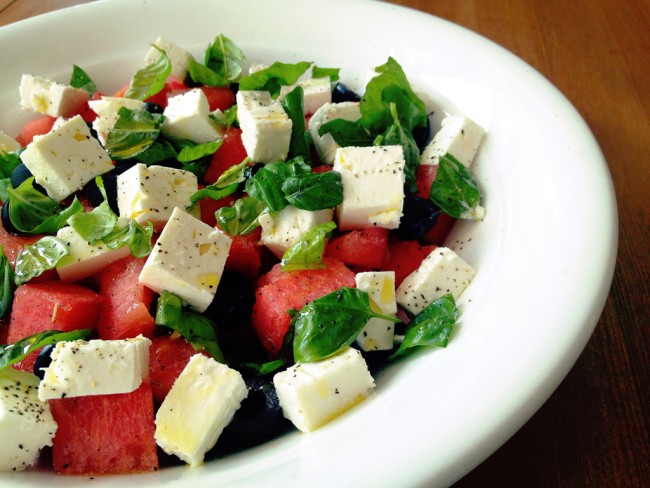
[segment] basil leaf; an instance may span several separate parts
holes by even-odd
[[[20,285],[39,275],[48,270],[53,269],[62,257],[69,254],[69,250],[63,240],[53,236],[45,236],[35,243],[31,245],[27,245],[23,247],[16,257],[15,268],[15,284]]]
[[[118,113],[119,117],[113,128],[108,134],[105,148],[113,159],[120,160],[132,158],[142,153],[150,147],[156,140],[160,132],[160,127],[165,117],[160,114],[153,114],[145,110],[131,110],[125,107],[121,107]]]
[[[455,218],[460,218],[464,213],[469,211],[478,205],[481,200],[481,193],[477,183],[470,170],[465,167],[451,154],[447,153],[439,159],[439,166],[437,175],[431,187],[429,198],[445,213]]]
[[[263,167],[251,178],[246,181],[245,191],[251,196],[265,203],[272,212],[280,211],[287,206],[288,202],[285,197],[285,193],[282,188],[283,183],[289,178],[297,175],[310,174],[311,168],[301,157],[297,157],[292,160],[286,162],[268,163]]]
[[[343,119],[334,119],[320,126],[318,132],[321,136],[329,133],[338,145],[342,147],[355,146],[372,146],[374,138],[358,121],[351,121]]]
[[[14,170],[18,166],[22,163],[20,156],[18,152],[5,152],[0,149],[0,178],[10,178]]]
[[[222,144],[223,140],[214,141],[205,143],[197,144],[190,146],[189,145],[182,148],[178,155],[177,160],[182,163],[192,162],[205,157],[210,156],[216,152]]]
[[[109,249],[119,249],[125,245],[129,245],[130,251],[133,256],[137,258],[145,257],[151,253],[152,247],[153,226],[150,221],[144,226],[132,219],[129,219],[127,225],[122,227],[118,227],[111,232],[102,237],[102,241]]]
[[[224,111],[218,109],[211,113],[209,116],[213,121],[226,127],[226,132],[228,132],[233,125],[236,124],[237,118],[237,105],[232,106]]]
[[[277,371],[287,364],[286,360],[280,359],[276,360],[262,363],[254,363],[250,362],[241,364],[242,368],[243,368],[257,375],[257,376],[261,376],[272,373]]]
[[[339,80],[339,76],[340,68],[328,68],[313,66],[312,71],[312,78],[326,77],[325,76],[329,77],[331,82],[335,82]]]
[[[295,360],[301,362],[309,362],[321,360],[338,352],[352,343],[370,318],[375,317],[383,318],[395,322],[399,322],[395,317],[379,314],[372,309],[368,294],[357,289],[343,287],[338,290],[313,301],[301,309],[295,320],[295,334],[293,344],[293,351]]]
[[[77,214],[68,219],[68,224],[85,240],[91,244],[95,244],[99,240],[114,229],[118,222],[118,218],[105,200],[91,211]]]
[[[157,139],[142,152],[138,153],[134,159],[142,163],[147,165],[160,164],[168,160],[177,161],[178,154],[171,142],[159,136]]]
[[[130,98],[140,100],[144,100],[154,95],[163,89],[167,78],[170,74],[172,68],[171,63],[165,52],[153,45],[161,54],[156,61],[135,73],[125,94],[125,98]]]
[[[301,62],[294,64],[287,64],[280,62],[274,62],[272,65],[265,69],[255,72],[240,79],[239,86],[239,90],[260,90],[269,92],[274,99],[279,95],[281,86],[294,84],[305,72],[311,66],[312,62]]]
[[[253,231],[259,226],[258,217],[263,213],[268,211],[268,207],[263,202],[252,197],[245,197],[237,200],[233,206],[228,206],[218,209],[215,213],[216,220],[222,230],[231,237],[238,235],[245,235]]]
[[[212,86],[222,86],[227,83],[221,76],[197,61],[192,56],[188,61],[188,73],[191,79],[199,85]]]
[[[416,348],[423,346],[431,346],[446,347],[449,339],[459,315],[453,296],[451,294],[447,294],[431,303],[416,316],[410,323],[407,328],[404,340],[396,351],[388,358],[392,360]]]
[[[205,350],[216,360],[223,363],[225,360],[222,352],[217,342],[217,338],[213,323],[203,315],[183,308],[181,299],[177,296],[167,291],[163,291],[158,299],[155,320],[155,324],[168,327],[178,332],[197,350]]]
[[[382,133],[394,122],[390,110],[389,102],[395,102],[401,123],[407,131],[411,131],[414,127],[426,125],[426,109],[424,104],[413,91],[400,65],[390,56],[385,64],[375,68],[378,75],[373,77],[367,84],[365,92],[360,101],[361,123],[365,128],[374,133]]]
[[[9,190],[14,188],[13,187],[10,178],[0,178],[0,201],[5,202],[9,199]]]
[[[216,182],[196,192],[190,196],[191,205],[193,205],[202,198],[211,198],[217,200],[234,193],[237,189],[240,183],[244,182],[246,178],[245,173],[247,167],[250,159],[246,157],[242,162],[229,168],[220,175]]]
[[[287,178],[282,185],[282,189],[288,202],[298,208],[313,211],[335,207],[343,201],[343,188],[340,173],[333,171],[329,171],[321,173],[315,173],[303,174]]]
[[[49,344],[55,344],[62,341],[84,340],[90,338],[92,331],[89,329],[81,329],[68,332],[62,332],[55,330],[51,330],[35,333],[12,344],[0,346],[0,371],[22,360],[31,353]]]
[[[2,245],[0,245],[0,318],[3,318],[10,312],[13,300],[13,294],[15,289],[14,272],[10,262],[5,255]]]
[[[292,121],[292,130],[288,154],[292,158],[296,156],[300,156],[307,160],[311,159],[311,153],[307,135],[305,120],[303,98],[304,92],[301,86],[298,86],[286,95],[281,104],[288,116]]]
[[[219,75],[224,82],[223,86],[239,77],[242,72],[242,66],[246,61],[245,55],[237,45],[230,39],[223,35],[218,35],[206,51],[204,58],[204,64],[211,70]]]
[[[97,90],[97,88],[95,84],[87,73],[83,69],[76,65],[73,65],[73,69],[69,85],[75,88],[82,89],[88,92],[90,96],[93,96]]]
[[[57,202],[33,188],[34,176],[26,180],[16,189],[7,189],[9,200],[4,203],[9,205],[9,216],[12,224],[18,231],[27,234],[53,234],[66,224],[67,220],[73,215],[83,211],[83,207],[76,197],[68,208],[64,208]]]
[[[282,271],[292,271],[308,269],[321,269],[326,267],[323,261],[323,255],[326,237],[336,228],[336,224],[332,221],[316,226],[304,233],[302,237],[294,244],[286,250],[282,257],[281,264]]]

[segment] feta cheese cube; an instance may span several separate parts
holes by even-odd
[[[170,75],[180,81],[182,81],[186,78],[188,70],[188,64],[191,57],[192,57],[190,53],[176,44],[164,38],[159,36],[153,44],[153,45],[157,47],[152,47],[147,53],[144,60],[147,65],[155,63],[159,58],[161,54],[158,48],[164,51],[170,62],[172,67]]]
[[[344,229],[366,228],[376,226],[395,230],[399,225],[402,214],[404,195],[404,171],[405,161],[402,146],[394,146],[346,147],[337,149],[333,169],[341,174],[343,190],[343,200],[337,209],[337,213],[339,228]]]
[[[364,272],[355,274],[356,288],[369,294],[371,307],[385,315],[393,315],[398,311],[395,296],[395,273],[391,271],[384,271],[380,272]],[[393,348],[394,330],[394,322],[382,318],[372,317],[366,324],[357,337],[356,342],[364,351],[383,350],[389,350]]]
[[[58,398],[121,393],[128,393],[137,389],[149,372],[149,348],[152,341],[142,336],[130,339],[118,340],[63,341],[56,344],[51,354],[52,362],[44,371],[44,378],[40,383],[38,389],[38,398],[42,401]]]
[[[261,242],[278,257],[281,258],[285,251],[299,240],[307,231],[320,224],[331,221],[333,217],[333,209],[326,209],[315,211],[311,211],[299,209],[294,206],[290,205],[278,212],[262,214],[257,218],[262,228]]]
[[[8,135],[1,131],[0,132],[0,154],[4,153],[8,153],[16,151],[22,147],[17,141]]]
[[[190,465],[195,466],[202,463],[205,453],[215,445],[223,429],[230,423],[236,411],[248,394],[248,390],[240,373],[233,369],[201,354],[196,354],[190,360],[179,376],[158,410],[155,420],[155,438],[158,445],[166,452],[177,456]]]
[[[84,107],[89,98],[89,93],[84,90],[36,76],[24,74],[21,79],[19,90],[21,101],[21,106],[24,110],[41,113],[55,117],[70,117],[80,112]]]
[[[197,219],[176,207],[147,260],[139,276],[139,281],[157,293],[166,290],[178,296],[192,308],[200,312],[205,311],[213,299],[222,274],[232,241],[229,236]]]
[[[342,119],[354,122],[358,120],[361,116],[359,104],[355,102],[344,102],[340,103],[326,103],[317,110],[309,120],[308,129],[314,143],[315,148],[322,163],[332,165],[334,162],[336,152],[339,146],[330,134],[319,135],[318,132],[321,126],[327,122],[336,119]]]
[[[130,255],[130,250],[128,245],[122,247],[118,249],[111,249],[102,243],[91,244],[84,239],[70,226],[60,228],[56,235],[65,242],[69,250],[69,254],[61,258],[56,265],[57,272],[61,280],[66,281],[76,281],[93,275],[106,266],[115,261]],[[126,224],[126,219],[122,219],[124,224]]]
[[[469,168],[477,151],[484,132],[483,128],[465,116],[457,115],[448,115],[441,121],[441,128],[436,134],[433,139],[425,148],[422,153],[420,160],[420,164],[425,165],[438,165],[440,157],[448,153],[452,154],[460,163]]]
[[[213,141],[223,135],[224,127],[213,121],[210,117],[209,103],[205,94],[201,89],[197,88],[169,98],[168,104],[163,113],[165,119],[160,130],[167,136],[174,139],[183,139],[192,141],[198,144]]]
[[[239,91],[236,96],[237,108],[237,117],[242,133],[242,141],[248,155],[252,161],[264,163],[285,160],[288,153],[292,127],[292,122],[278,101],[274,100],[268,91]]]
[[[281,86],[280,93],[278,97],[278,101],[282,101],[296,86],[301,86],[303,90],[303,109],[305,115],[313,114],[322,106],[327,103],[331,103],[332,95],[330,77],[319,77],[317,78],[312,78],[300,81],[296,84],[288,86],[286,85]]]
[[[349,347],[336,355],[317,362],[305,363],[297,363],[284,371],[276,374],[273,379],[280,405],[284,416],[303,432],[310,432],[325,424],[367,397],[375,386],[374,381],[360,352]]]
[[[427,256],[416,270],[406,277],[396,291],[396,300],[399,305],[413,314],[417,314],[432,302],[446,294],[451,293],[455,300],[459,297],[474,277],[476,271],[451,249],[444,247],[438,247]]]
[[[74,192],[81,189],[87,183],[96,177],[113,169],[113,164],[109,156],[99,142],[91,136],[89,129],[81,116],[77,115],[41,137],[35,138],[20,155],[22,161],[34,176],[36,182],[40,184],[54,200],[61,201]]]
[[[140,110],[144,108],[144,102],[139,100],[122,97],[102,97],[101,99],[88,101],[89,107],[97,114],[97,118],[93,122],[93,128],[98,134],[101,141],[105,144],[107,135],[113,128],[119,117],[119,110],[123,107],[135,111]]]
[[[57,425],[54,420],[50,411],[48,403],[39,400],[37,392],[39,380],[35,375],[14,369],[10,367],[0,372],[0,471],[20,471],[36,463],[39,457],[39,452],[43,447],[52,445],[52,440],[57,429]]]
[[[117,198],[120,217],[132,218],[141,224],[151,221],[156,231],[160,231],[171,215],[175,207],[185,208],[190,205],[190,196],[198,190],[198,182],[196,176],[188,171],[155,165],[147,166],[143,164],[137,164],[117,177]]]

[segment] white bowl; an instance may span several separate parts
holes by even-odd
[[[154,474],[93,478],[92,486],[112,486],[117,482],[143,486],[283,486],[366,486],[383,487],[451,484],[488,456],[531,417],[562,380],[582,350],[600,316],[611,281],[617,244],[617,216],[613,188],[605,161],[589,129],[570,103],[543,77],[519,59],[484,38],[445,21],[418,12],[383,3],[353,0],[308,1],[138,0],[113,0],[93,3],[41,16],[0,29],[0,129],[14,136],[29,116],[19,110],[18,82],[24,72],[68,82],[73,62],[86,70],[107,94],[126,84],[159,34],[199,55],[216,35],[224,33],[242,47],[250,61],[314,61],[320,66],[342,67],[343,80],[354,87],[363,86],[367,72],[393,55],[434,112],[435,124],[445,111],[465,114],[488,129],[474,169],[485,194],[486,220],[456,226],[449,242],[479,272],[459,303],[463,312],[460,324],[448,347],[424,352],[393,366],[378,378],[374,396],[311,435],[292,433],[254,449],[209,462],[198,468],[173,467]],[[90,482],[84,477],[61,477],[39,471],[0,475],[13,486],[77,486]]]

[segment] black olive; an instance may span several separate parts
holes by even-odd
[[[51,354],[55,345],[53,344],[48,344],[41,348],[35,361],[33,367],[33,373],[42,380],[44,377],[44,373],[43,369],[48,368],[52,361]]]
[[[423,151],[430,139],[431,133],[431,125],[428,117],[427,117],[425,126],[418,126],[412,129],[412,134],[414,139],[421,153]]]
[[[239,83],[232,83],[229,85],[229,89],[236,95],[238,93],[239,89]]]
[[[339,82],[337,82],[334,87],[332,94],[332,103],[349,102],[356,102],[360,101],[360,97],[353,91],[348,88],[343,84]]]
[[[96,131],[93,126],[93,123],[91,122],[86,122],[86,124],[89,129],[90,133],[93,138],[98,139],[98,135]]]
[[[235,329],[242,325],[247,324],[252,312],[252,309],[255,301],[254,288],[247,278],[240,274],[235,272],[224,272],[219,283],[214,299],[204,314],[214,322],[221,328],[228,329]]]
[[[264,163],[256,163],[256,164],[249,166],[248,165],[244,171],[244,177],[247,179],[252,178],[260,169],[264,167]]]
[[[13,188],[16,188],[21,185],[24,181],[33,176],[27,167],[22,163],[15,167],[11,175],[10,181]],[[46,190],[40,185],[33,180],[33,188],[46,195]]]
[[[398,228],[396,232],[399,237],[405,240],[417,240],[422,238],[427,232],[433,228],[437,221],[440,210],[434,203],[427,199],[421,198],[415,195],[407,195],[404,199],[403,214]]]
[[[160,105],[156,103],[150,102],[145,102],[144,105],[144,110],[150,113],[155,114],[161,114],[164,112],[164,108]]]
[[[117,203],[117,173],[112,172],[102,175],[102,178],[107,197],[108,204],[115,214],[119,214],[119,211]],[[94,206],[100,205],[103,201],[103,197],[96,183],[94,178],[84,186],[83,191],[84,194],[90,203]]]
[[[8,232],[15,235],[26,235],[26,234],[16,229],[12,222],[10,218],[9,212],[10,200],[8,197],[4,203],[3,201],[1,212],[2,227]]]

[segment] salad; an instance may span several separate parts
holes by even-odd
[[[264,442],[293,428],[312,432],[368,397],[375,387],[373,373],[424,346],[446,347],[459,314],[456,301],[476,272],[443,241],[456,219],[483,219],[482,195],[470,168],[484,131],[463,115],[449,114],[434,132],[424,105],[395,58],[377,67],[360,95],[339,82],[339,69],[307,62],[251,64],[234,41],[220,34],[209,44],[201,61],[171,41],[159,37],[145,54],[145,64],[118,93],[104,94],[84,68],[73,66],[68,84],[25,73],[20,82],[21,106],[36,115],[16,137],[0,132],[0,197],[2,201],[0,327],[0,413],[0,470],[20,470],[44,464],[60,474],[103,474],[151,471],[180,462],[198,466],[206,459]]]

